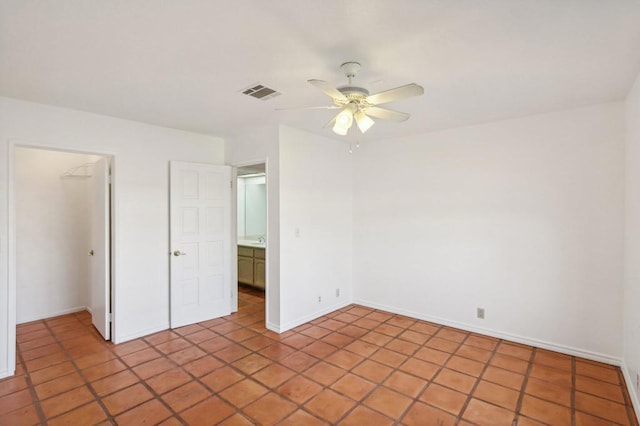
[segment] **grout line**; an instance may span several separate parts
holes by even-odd
[[[528,363],[527,370],[524,375],[523,382],[519,394],[515,410],[516,415],[514,421],[516,425],[521,415],[521,411],[526,388],[527,387],[529,378],[534,364],[537,351],[537,347],[532,347],[532,352],[529,359]]]
[[[31,380],[30,373],[26,367],[26,363],[23,358],[22,351],[18,348],[16,348],[16,354],[22,365],[24,370],[24,377],[35,408],[37,414],[39,418],[41,424],[47,424],[47,419],[41,406],[39,397],[38,397],[33,384]]]
[[[575,356],[571,356],[571,400],[570,402],[571,406],[571,425],[576,426],[576,372],[577,372]]]
[[[362,403],[371,395],[381,388],[387,388],[410,399],[406,408],[394,420],[397,425],[418,401],[431,406],[428,402],[418,400],[433,383],[460,349],[473,336],[484,337],[475,333],[459,330],[466,336],[459,342],[447,339],[446,341],[458,343],[453,350],[442,350],[426,346],[444,329],[458,330],[453,328],[409,317],[351,304],[300,326],[286,334],[287,338],[274,338],[266,328],[260,326],[264,321],[264,311],[263,318],[247,324],[250,316],[260,317],[256,313],[263,308],[252,309],[257,305],[264,304],[264,298],[261,303],[258,296],[251,293],[243,305],[251,311],[244,315],[239,311],[225,317],[209,327],[198,324],[202,329],[194,331],[188,330],[188,334],[182,334],[170,329],[165,331],[171,333],[171,339],[154,344],[147,341],[145,336],[137,340],[143,343],[149,347],[140,349],[121,355],[116,352],[116,346],[102,342],[103,348],[108,349],[113,356],[112,360],[116,360],[124,365],[124,369],[95,380],[95,382],[108,378],[125,371],[129,372],[137,378],[138,382],[104,395],[105,398],[141,383],[152,395],[153,399],[145,401],[118,414],[120,416],[134,409],[155,399],[160,401],[168,410],[174,418],[183,423],[185,422],[181,415],[171,408],[162,398],[147,382],[173,369],[180,369],[190,380],[162,393],[165,395],[193,382],[205,388],[209,394],[203,399],[181,409],[182,413],[212,398],[218,398],[233,407],[233,412],[223,420],[227,420],[236,414],[253,421],[244,411],[245,407],[254,403],[270,393],[274,393],[283,399],[292,402],[295,408],[286,416],[279,421],[287,419],[299,410],[301,410],[317,419],[326,420],[306,409],[305,405],[318,396],[322,391],[329,390],[352,400],[352,398],[331,387],[348,374],[353,374],[368,381],[369,379],[354,372],[355,369],[366,361],[381,363],[371,358],[384,349],[405,358],[396,365],[381,364],[391,369],[383,379],[375,381],[374,386],[357,401],[355,405],[343,413],[339,420],[345,420],[357,407],[366,407],[378,411]],[[44,328],[52,337],[67,359],[65,362],[70,360],[75,370],[84,381],[83,385],[87,386],[93,397],[99,404],[107,416],[108,421],[115,422],[114,416],[110,415],[101,398],[97,395],[92,383],[88,382],[76,362],[79,359],[99,352],[98,351],[82,355],[78,357],[73,357],[62,343],[68,339],[72,321],[50,323],[43,319]],[[221,396],[220,392],[228,389],[243,380],[249,380],[267,389],[266,393],[255,399],[248,402],[246,406],[239,408]],[[299,404],[276,391],[279,387],[298,377],[302,377],[312,381],[320,386],[320,390],[307,400]],[[228,361],[217,357],[214,352],[206,350],[199,346],[215,338],[224,338],[231,342],[229,347],[233,345],[244,348],[249,351],[239,358]],[[240,374],[242,379],[227,386],[219,392],[212,391],[201,379],[218,370],[226,367]],[[414,397],[389,387],[384,383],[396,372],[400,372],[422,380],[422,386]],[[338,379],[326,385],[319,383],[303,374],[319,364],[324,361],[329,365],[339,368],[342,374]],[[474,376],[463,372],[458,372],[475,379],[472,389],[467,393],[467,397],[456,418],[459,423],[461,419],[490,364],[504,340],[500,339],[490,339],[496,343],[490,355],[478,376]],[[260,372],[274,365],[286,368],[294,373],[293,375],[277,385],[271,386],[258,381],[254,376]],[[410,358],[438,366],[429,380],[400,369]],[[143,379],[132,369],[161,358],[171,363],[171,368],[147,378]],[[222,365],[198,377],[184,367],[189,364],[209,356],[220,361]],[[33,402],[41,422],[46,423],[46,418],[33,384],[22,353],[18,350],[18,355]],[[533,366],[537,348],[525,345],[532,349],[527,368],[520,391],[514,415],[514,424],[517,424],[525,392]],[[239,369],[233,363],[252,355],[257,355],[269,360],[268,364],[248,374]],[[357,363],[349,367],[340,367],[325,360],[339,351],[343,351],[363,357]],[[383,324],[399,327],[400,331],[395,336],[382,333],[390,339],[380,343],[372,343],[362,339],[373,332],[381,333],[376,329]],[[131,366],[123,361],[126,357],[151,347],[160,357]],[[311,357],[315,361],[301,370],[290,368],[281,362],[297,354],[303,354]],[[438,364],[415,357],[416,353],[423,348],[427,348],[447,354],[442,363]],[[190,348],[196,348],[203,351],[203,355],[179,364],[172,359],[171,355]],[[575,398],[576,394],[576,357],[572,357],[571,414],[572,424],[575,426],[576,418]],[[317,342],[321,342],[335,348],[333,352],[325,357],[309,353],[304,350]],[[277,344],[292,348],[292,352],[282,356],[273,357],[262,355],[260,351]],[[188,342],[189,346],[166,354],[156,347],[170,341],[179,339]],[[355,323],[376,312],[383,313],[390,316],[383,321],[373,320],[377,325],[362,326]],[[365,343],[375,348],[370,354],[366,355],[345,348],[356,342]],[[311,339],[299,347],[293,347],[283,341],[293,336],[305,336]],[[208,339],[197,343],[188,338],[193,334],[206,330],[210,331],[216,335]],[[417,345],[408,354],[399,350],[403,347],[393,349],[387,346],[396,341],[409,343]],[[269,345],[265,346],[258,345],[255,349],[242,344],[260,336],[270,340]],[[324,338],[335,333],[349,338],[349,343],[343,344],[328,343]],[[427,337],[425,341],[420,343],[400,337],[404,333],[409,330]],[[88,330],[90,336],[97,337],[90,321],[74,315],[74,320]],[[427,323],[435,328],[432,334],[427,334],[411,329],[417,323]],[[303,332],[312,327],[319,327],[329,332],[318,338],[308,336]],[[627,417],[634,420],[630,424],[636,424],[633,409],[629,407],[628,395],[623,390]],[[226,336],[244,330],[252,332],[252,336],[238,340]],[[363,333],[355,337],[351,334],[340,333],[341,329],[356,327],[363,329]],[[339,328],[324,328],[321,323],[331,320],[344,324]],[[355,316],[350,322],[335,318],[343,313]],[[91,401],[55,416],[62,416],[93,403]],[[233,328],[219,332],[214,329],[228,324],[235,324]],[[619,386],[624,387],[624,381],[620,380],[621,370],[617,368]],[[412,321],[399,325],[397,319],[408,319]],[[351,313],[356,308],[367,310],[357,314]],[[86,368],[92,368],[110,361],[108,360]],[[58,332],[66,338],[60,341]],[[505,408],[489,401],[488,404]],[[52,354],[46,354],[33,359],[44,357]],[[47,379],[44,383],[55,380]],[[350,328],[349,333],[356,330]],[[64,391],[68,392],[78,387]],[[380,413],[389,419],[388,415]],[[247,317],[246,321],[239,321]],[[60,377],[71,373],[64,373]],[[466,357],[462,358],[473,360]]]
[[[497,340],[495,345],[488,360],[486,361],[482,371],[476,378],[476,380],[472,388],[468,393],[467,398],[464,403],[460,410],[457,417],[457,422],[463,421],[463,414],[467,408],[469,404],[473,398],[473,394],[482,380],[482,378],[490,365],[491,361],[497,353],[498,349],[504,340],[501,339]],[[517,411],[515,411],[514,415],[517,419]],[[465,341],[469,339],[470,333],[465,340]]]
[[[76,357],[72,356],[59,338],[58,334],[48,322],[44,321],[46,327],[49,331],[56,342],[60,346],[61,351],[72,365],[76,372],[83,380],[83,385],[66,390],[63,393],[69,392],[79,388],[85,385],[95,400],[100,406],[109,420],[111,418],[108,411],[101,398],[96,393],[90,383],[82,373],[82,371],[78,366],[76,362]],[[94,401],[90,401],[80,405],[62,413],[57,414],[55,417],[59,417],[85,406],[89,405]],[[74,315],[75,320],[84,328],[88,326]],[[52,378],[51,381],[58,379],[63,376],[57,376],[59,377]],[[64,330],[63,332],[68,330]]]

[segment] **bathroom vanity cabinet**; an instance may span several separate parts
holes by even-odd
[[[265,288],[265,274],[266,270],[265,255],[265,249],[245,246],[238,246],[238,282],[254,286],[263,289]]]

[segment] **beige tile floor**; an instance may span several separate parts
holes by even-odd
[[[243,287],[239,297],[239,312],[219,319],[156,334],[118,345],[102,341],[91,325],[89,313],[83,312],[20,325],[17,332],[19,362],[16,377],[0,380],[0,425],[64,424],[75,425],[102,424],[138,425],[142,424],[311,425],[333,424],[352,425],[448,425],[452,424],[501,425],[637,425],[620,369],[615,367],[358,306],[352,305],[279,335],[264,329],[264,293]]]

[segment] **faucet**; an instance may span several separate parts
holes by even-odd
[[[259,236],[258,241],[260,243],[265,243],[266,241],[266,240],[264,236]]]

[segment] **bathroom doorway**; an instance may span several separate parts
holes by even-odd
[[[262,297],[266,306],[268,291],[268,253],[267,182],[267,177],[265,163],[255,163],[257,164],[244,165],[236,168],[236,185],[237,261],[237,295],[251,293],[251,295],[258,298]],[[243,298],[237,297],[238,304],[243,303]]]

